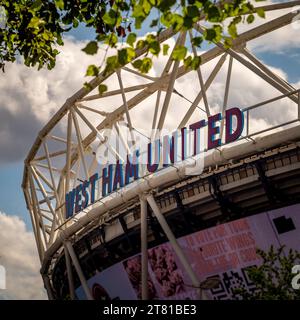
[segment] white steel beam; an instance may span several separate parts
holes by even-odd
[[[148,238],[147,217],[147,200],[142,197],[140,197],[141,219],[141,256],[142,264],[141,262],[142,268],[142,300],[148,300],[149,296],[148,295]]]
[[[72,245],[70,241],[66,241],[65,244],[73,263],[76,271],[81,283],[83,290],[84,291],[87,298],[87,300],[94,300],[91,293],[81,267],[79,261]]]
[[[51,160],[49,156],[49,152],[47,143],[44,140],[44,150],[47,158],[47,162],[49,169],[50,176],[53,188],[54,193],[56,200],[56,207],[60,207],[60,200],[58,194],[56,185],[54,175],[53,173]],[[63,215],[61,211],[62,210],[57,211],[61,214],[59,214],[60,222],[58,223],[62,223],[63,221]]]
[[[102,98],[110,97],[111,96],[118,95],[123,92],[122,91],[121,89],[116,89],[118,90],[114,90],[107,92],[105,92],[101,94],[97,94],[88,96],[80,100],[80,102],[96,100]],[[145,88],[150,84],[148,83],[146,84],[142,84],[125,88],[124,87],[124,91],[125,93],[130,92],[141,90]],[[128,70],[123,68],[123,69],[128,71]]]
[[[120,88],[124,107],[125,107],[125,112],[128,125],[129,125],[130,133],[133,144],[135,144],[135,139],[133,129],[133,127],[129,111],[127,101],[125,94],[122,80],[121,75],[121,70],[119,69],[116,71]]]
[[[180,61],[176,60],[173,65],[173,67],[168,84],[168,86],[163,104],[157,126],[158,131],[162,130],[165,120],[172,94],[176,78],[177,78],[177,74],[180,63]],[[186,32],[183,32],[183,33],[179,35],[179,42],[178,46],[183,45],[184,45],[186,37]],[[173,48],[176,49],[176,46]]]
[[[224,128],[225,122],[224,117],[225,119],[225,112],[227,107],[228,101],[229,92],[231,76],[232,70],[233,58],[234,57],[230,56],[229,61],[227,73],[227,75],[225,87],[224,97],[222,111],[222,115],[220,131],[220,138],[222,142]]]
[[[203,101],[204,103],[207,116],[208,118],[210,115],[209,105],[208,103],[205,86],[204,83],[201,70],[201,63],[197,70],[198,80],[199,78],[200,88],[202,93]],[[192,50],[195,58],[196,57],[198,56],[197,51],[195,47],[192,43],[193,35],[192,37],[192,32],[190,29],[189,33],[190,41],[192,48]]]
[[[49,300],[54,300],[54,298],[52,286],[48,275],[43,274],[42,276],[44,284],[45,289],[46,289]]]
[[[88,169],[85,159],[84,148],[82,144],[82,139],[81,132],[79,126],[77,117],[72,108],[70,111],[72,116],[75,129],[78,142],[78,147],[80,155],[81,160],[83,164],[84,171],[86,176],[86,180],[88,180],[90,175]]]
[[[226,60],[227,54],[223,54],[217,63],[215,67],[208,78],[204,86],[204,91],[201,90],[197,96],[194,100],[192,104],[189,108],[189,109],[183,118],[178,126],[178,130],[184,127],[189,120],[192,115],[197,107],[203,96],[203,92],[207,91],[210,86]]]
[[[199,290],[200,286],[200,283],[196,275],[184,253],[168,224],[166,220],[156,202],[153,196],[154,195],[148,195],[147,200],[160,225],[165,233],[177,256],[183,266],[184,269],[188,275],[191,281],[193,286]]]
[[[65,191],[66,195],[70,190],[70,180],[71,162],[71,150],[72,144],[71,146],[72,130],[72,116],[71,112],[68,113],[67,132],[67,141],[66,160],[66,176]]]
[[[75,300],[76,298],[74,285],[74,281],[72,267],[70,256],[68,250],[66,246],[66,244],[64,244],[64,250],[66,265],[67,274],[68,278],[69,291],[71,300]]]

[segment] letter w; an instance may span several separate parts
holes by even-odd
[[[66,199],[65,197],[66,203],[65,201],[66,209],[66,219],[67,219],[72,216],[73,216],[74,207],[75,193],[75,189],[72,190],[72,191],[67,194],[66,195]]]

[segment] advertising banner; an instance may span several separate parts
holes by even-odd
[[[258,265],[262,262],[256,253],[256,249],[268,250],[272,244],[276,248],[285,245],[287,250],[291,248],[300,251],[299,237],[300,223],[300,204],[271,211],[229,222],[179,238],[178,241],[197,276],[200,282],[212,277],[219,277],[220,281],[219,287],[205,291],[210,299],[236,299],[235,289],[243,287],[250,292],[255,289],[248,276],[247,271],[250,266]],[[176,255],[170,243],[166,243],[148,250],[148,276],[149,298],[162,300],[171,299],[199,299],[197,292]],[[141,299],[141,255],[138,254],[105,270],[91,278],[88,282],[95,299]],[[76,292],[78,299],[86,298],[81,287]]]

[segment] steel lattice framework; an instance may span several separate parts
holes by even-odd
[[[183,166],[168,168],[159,177],[149,176],[143,178],[130,188],[124,188],[105,198],[97,201],[83,212],[68,219],[65,218],[65,195],[81,181],[88,179],[99,167],[95,147],[106,143],[105,135],[106,129],[112,129],[122,140],[122,133],[119,124],[122,120],[133,133],[137,128],[132,114],[142,106],[149,97],[154,96],[156,101],[151,109],[147,109],[146,115],[151,129],[163,129],[168,120],[173,96],[186,101],[186,97],[175,89],[177,82],[195,72],[199,81],[190,85],[197,86],[198,94],[189,104],[182,117],[178,118],[177,128],[181,128],[189,124],[194,114],[202,108],[203,116],[209,117],[211,110],[207,92],[227,60],[227,71],[222,108],[223,115],[227,108],[233,64],[237,62],[245,67],[276,89],[277,95],[254,105],[243,108],[246,115],[246,131],[242,137],[246,143],[239,143],[237,148],[221,148],[205,157],[205,166],[218,164],[242,154],[271,146],[275,138],[279,143],[300,137],[300,130],[296,125],[299,121],[299,91],[267,67],[246,48],[248,42],[290,24],[297,15],[294,10],[271,21],[265,22],[242,33],[235,39],[230,49],[225,49],[222,42],[217,43],[211,48],[200,54],[201,64],[197,71],[187,69],[177,61],[173,61],[171,57],[167,59],[161,74],[157,76],[144,75],[127,66],[106,75],[100,74],[89,83],[91,90],[83,88],[70,97],[48,123],[40,132],[26,159],[22,186],[31,218],[39,255],[42,267],[41,271],[48,294],[52,298],[51,271],[58,255],[64,251],[66,259],[71,298],[75,298],[71,267],[72,262],[88,299],[93,299],[73,247],[78,235],[97,225],[101,225],[109,215],[117,214],[120,207],[129,206],[132,202],[140,201],[141,211],[141,230],[143,299],[147,299],[147,224],[146,219],[148,203],[157,218],[189,276],[193,285],[199,287],[199,281],[184,255],[164,217],[155,199],[155,188],[164,184],[176,183],[182,178]],[[281,99],[291,100],[297,111],[296,118],[258,132],[251,132],[250,111]],[[191,32],[181,32],[177,35],[171,28],[160,33],[157,40],[161,43],[175,37],[175,47],[183,43],[190,48],[195,56],[199,53],[191,43]],[[91,92],[100,84],[112,78],[117,88],[101,95]],[[267,5],[263,7],[265,11],[271,11],[285,9],[298,5],[300,1]],[[285,126],[291,126],[284,134],[267,136],[263,139],[257,138],[259,134]],[[215,64],[205,82],[202,70],[209,63]],[[204,25],[201,18],[192,32],[203,33]],[[136,85],[126,86],[126,79],[131,76],[136,81]],[[136,58],[144,56],[146,49],[136,51]],[[198,107],[201,101],[203,108]]]

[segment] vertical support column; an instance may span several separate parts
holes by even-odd
[[[156,126],[158,114],[158,111],[160,103],[161,94],[161,90],[158,90],[157,92],[157,96],[156,101],[154,113],[152,122],[151,139],[150,141],[153,141],[156,136]]]
[[[66,241],[65,244],[73,263],[79,278],[84,291],[86,296],[88,300],[93,300],[91,293],[84,275],[82,270],[75,252],[72,245],[70,241]]]
[[[140,197],[141,217],[141,256],[142,276],[142,300],[148,300],[148,249],[148,245],[147,247],[148,242],[147,231],[148,233],[147,226],[147,203],[146,199],[142,196]]]
[[[231,76],[232,70],[233,58],[234,57],[230,56],[229,61],[227,75],[225,89],[223,104],[222,112],[222,116],[220,132],[220,138],[222,143],[224,127],[225,123],[225,112],[227,107],[228,101],[229,90],[230,86]]]
[[[135,140],[136,140],[134,135],[132,123],[130,115],[127,101],[126,96],[124,90],[123,81],[122,83],[121,72],[119,68],[116,72],[117,75],[120,88],[123,102],[123,104],[125,108],[126,117],[128,125],[129,125],[130,133],[133,145],[134,143],[135,145]]]
[[[201,65],[200,65],[197,70],[198,78],[200,83],[200,87],[202,94],[203,101],[204,103],[207,116],[208,118],[210,115],[210,111],[208,102],[207,98],[206,91],[202,75],[201,69]],[[190,31],[189,29],[190,42],[192,46],[192,50],[195,58],[196,57],[198,56],[197,51],[195,47],[192,43],[193,38],[191,29]]]
[[[162,214],[153,196],[154,195],[149,195],[148,197],[147,195],[147,200],[157,219],[166,235],[179,259],[188,275],[194,287],[199,289],[199,298],[202,299],[207,299],[205,292],[203,292],[200,288],[200,283],[190,264],[187,259],[182,249],[179,245],[175,237],[166,220]]]
[[[221,56],[221,57],[217,63],[206,81],[204,85],[205,90],[207,91],[211,85],[215,78],[218,73],[222,67],[226,59],[227,55],[227,53],[226,53]],[[178,127],[179,129],[184,127],[194,112],[197,107],[198,103],[200,102],[203,97],[203,93],[204,92],[200,91],[185,115],[181,121]]]
[[[44,282],[44,286],[47,292],[48,298],[50,300],[54,300],[54,297],[52,288],[49,277],[48,275],[42,274],[43,282]]]
[[[248,138],[249,134],[250,125],[249,121],[250,119],[249,108],[246,112],[246,117],[247,121],[246,119],[247,122],[246,127],[247,125],[246,130],[246,135]]]
[[[167,90],[165,96],[157,126],[158,131],[162,130],[164,124],[168,109],[171,98],[173,92],[174,86],[177,76],[178,69],[181,61],[177,60],[174,63],[172,71],[170,75],[170,77]],[[179,36],[178,41],[178,46],[176,45],[173,50],[177,47],[183,45],[184,45],[186,38],[186,32],[182,32]]]
[[[85,151],[82,142],[83,141],[79,125],[77,117],[75,112],[71,108],[70,112],[72,116],[75,129],[78,143],[78,147],[80,156],[83,166],[86,177],[87,181],[90,177],[87,166],[85,159]]]
[[[70,190],[70,178],[71,164],[72,138],[72,115],[70,111],[68,114],[67,134],[67,139],[66,166],[66,177],[65,192],[63,193],[67,194]]]
[[[65,256],[66,266],[68,279],[69,291],[71,300],[75,300],[76,299],[75,292],[74,283],[72,267],[71,262],[70,256],[67,248],[65,244],[64,243],[64,248]]]

